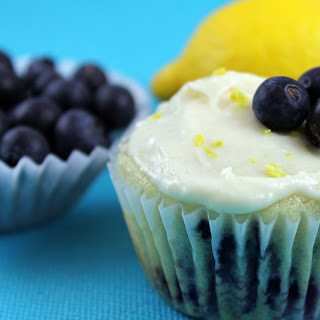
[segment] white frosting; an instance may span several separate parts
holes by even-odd
[[[163,193],[176,199],[182,201],[202,204],[218,212],[245,213],[262,209],[292,194],[296,194],[314,199],[320,199],[320,152],[310,144],[303,133],[295,137],[290,134],[282,134],[276,133],[264,134],[265,127],[256,119],[252,110],[252,99],[257,88],[265,78],[246,73],[228,72],[226,74],[202,79],[188,83],[170,100],[159,105],[157,112],[161,117],[151,117],[139,123],[130,137],[121,144],[120,150],[132,157],[142,171]],[[283,177],[270,177],[265,169],[268,163],[276,164],[289,174]],[[249,98],[242,109],[237,102],[232,102],[231,96],[235,88]],[[199,134],[203,136],[204,145],[194,146],[195,137]],[[210,145],[221,140],[224,146],[216,147]],[[210,157],[208,149],[215,153],[218,157]],[[248,159],[255,159],[256,163],[248,162]]]

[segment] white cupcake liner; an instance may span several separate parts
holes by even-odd
[[[75,149],[65,162],[53,154],[48,155],[42,164],[37,164],[27,157],[22,158],[13,169],[0,160],[0,232],[7,232],[27,228],[53,219],[65,213],[84,192],[97,176],[106,168],[106,164],[109,157],[109,148],[98,146],[88,155]],[[110,82],[121,85],[129,89],[133,96],[136,108],[136,114],[129,126],[124,130],[120,130],[112,135],[112,145],[116,144],[119,138],[129,133],[139,121],[146,117],[150,110],[149,97],[143,89],[131,79],[116,73],[108,72]],[[57,69],[64,77],[69,77],[78,65],[70,60],[58,64]],[[23,73],[32,59],[25,57],[15,61],[15,66],[18,73]]]
[[[251,213],[247,215],[218,214],[201,207],[190,213],[185,213],[183,204],[177,203],[166,207],[162,194],[148,199],[144,189],[133,189],[124,176],[117,169],[113,159],[108,165],[110,174],[123,210],[126,222],[142,265],[150,281],[166,301],[179,311],[195,317],[209,319],[320,319],[320,245],[319,222],[305,213],[295,222],[291,222],[287,216],[281,213],[270,223],[265,223],[260,213]]]

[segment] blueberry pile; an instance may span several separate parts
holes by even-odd
[[[135,115],[135,107],[133,97],[127,89],[117,85],[110,84],[106,73],[94,64],[85,64],[79,67],[71,77],[67,79],[62,77],[56,70],[54,61],[49,58],[39,58],[32,61],[24,75],[17,75],[10,58],[7,53],[0,51],[0,158],[11,166],[15,166],[23,156],[28,156],[37,163],[41,163],[49,153],[54,153],[64,160],[68,158],[71,152],[76,149],[89,154],[97,144],[106,147],[110,145],[110,131],[126,127]]]
[[[280,76],[270,78],[266,80],[260,85],[255,94],[253,100],[253,111],[258,120],[267,127],[274,131],[285,132],[297,129],[304,121],[306,125],[306,135],[309,141],[316,147],[320,147],[320,67],[316,67],[304,73],[297,81],[288,77]]]

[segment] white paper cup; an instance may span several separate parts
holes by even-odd
[[[109,157],[109,149],[98,146],[88,155],[75,149],[65,162],[53,154],[48,155],[42,164],[37,164],[27,157],[22,158],[13,169],[0,160],[0,232],[5,232],[28,228],[53,219],[65,213],[77,200],[84,192],[98,175],[106,168],[106,164]],[[136,123],[146,117],[150,110],[149,95],[134,81],[117,73],[108,71],[109,82],[121,85],[129,89],[133,96],[135,102],[136,112],[135,117],[127,128],[113,133],[111,137],[112,145],[116,144],[119,138],[129,133],[134,127]],[[78,65],[71,61],[65,61],[57,64],[57,70],[65,77],[70,77]],[[22,74],[27,68],[31,60],[28,56],[15,60],[15,66],[18,74]]]
[[[166,200],[161,193],[151,198],[147,198],[147,189],[134,187],[126,175],[118,169],[116,162],[116,150],[112,151],[109,172],[116,190],[132,240],[147,277],[163,298],[176,309],[188,315],[205,319],[250,319],[254,320],[291,319],[320,319],[320,245],[319,222],[302,210],[299,218],[295,221],[289,220],[288,216],[280,211],[272,221],[268,221],[262,211],[245,214],[219,214],[200,206],[196,210],[186,212],[185,204],[172,200],[173,204],[166,206]]]

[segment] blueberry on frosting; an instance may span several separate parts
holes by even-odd
[[[266,80],[260,85],[255,94],[253,100],[253,110],[255,115],[260,122],[270,129],[276,131],[289,131],[295,129],[303,123],[309,113],[310,105],[308,93],[304,87],[298,82],[291,78],[280,76],[273,77]]]

